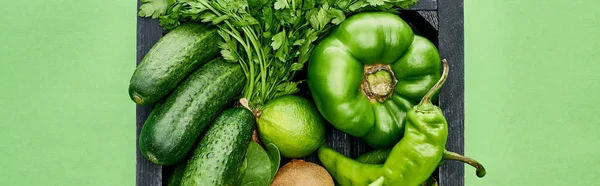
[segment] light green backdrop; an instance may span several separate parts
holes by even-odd
[[[134,68],[135,54],[135,1],[3,1],[0,4],[0,185],[135,185],[135,107],[126,95],[127,83]],[[597,114],[600,106],[600,36],[600,11],[596,10],[600,3],[594,0],[563,1],[465,0],[466,80],[466,154],[481,161],[488,168],[488,175],[482,179],[475,178],[473,168],[466,167],[466,185],[502,186],[507,185],[597,185],[596,177],[600,162],[596,155],[600,153],[600,114]]]
[[[136,36],[135,1],[93,1],[89,0],[79,1],[54,0],[50,1],[36,0],[23,1],[3,0],[0,4],[0,185],[6,186],[61,185],[135,185],[135,107],[128,99],[127,89],[129,77],[135,67]]]
[[[473,168],[466,167],[466,185],[481,186],[562,185],[599,185],[598,174],[600,167],[600,144],[600,62],[600,10],[600,2],[595,0],[561,1],[556,0],[536,1],[508,0],[465,0],[466,76],[465,93],[466,121],[466,154],[483,162],[488,170],[488,175],[482,179],[476,178]]]

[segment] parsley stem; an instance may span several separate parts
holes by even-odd
[[[239,34],[234,33],[230,30],[238,31],[234,29],[234,27],[227,21],[225,21],[228,26],[229,26],[231,30],[226,29],[222,29],[239,42],[242,46],[246,52],[247,57],[248,57],[249,68],[250,75],[249,75],[252,80],[249,79],[248,81],[253,82],[254,76],[255,78],[254,71],[254,65],[252,59],[252,52],[250,48],[245,41],[241,38]],[[248,99],[249,100],[251,100],[254,87],[254,83],[249,83],[245,85],[249,86],[245,88],[244,97]]]
[[[261,71],[259,72],[260,74],[260,84],[261,88],[259,96],[258,94],[259,99],[259,103],[262,104],[266,99],[265,95],[266,91],[267,77],[267,73],[264,56],[263,53],[262,48],[258,42],[259,41],[255,33],[254,34],[254,30],[250,29],[247,26],[242,28],[247,37],[249,37],[252,44],[257,54],[257,56]]]

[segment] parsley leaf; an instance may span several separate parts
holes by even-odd
[[[391,4],[397,7],[400,7],[402,9],[407,9],[411,6],[416,4],[419,1],[417,0],[403,0],[399,2],[392,2]]]
[[[290,70],[295,71],[301,70],[303,68],[303,64],[299,63],[293,63],[291,66]]]
[[[330,8],[327,12],[329,17],[331,17],[333,18],[332,23],[336,25],[339,24],[344,21],[346,17],[344,13],[340,10],[335,8]]]
[[[369,4],[364,0],[358,0],[358,1],[352,4],[348,7],[351,12],[357,11],[362,8],[367,6]]]
[[[147,17],[158,18],[162,15],[164,15],[169,7],[173,4],[175,0],[141,0],[142,4],[143,3],[140,7],[140,11],[138,13],[139,16],[143,17]]]
[[[369,5],[373,6],[377,6],[382,5],[384,4],[384,0],[368,0],[366,1],[370,4]]]
[[[272,37],[272,41],[273,41],[271,45],[273,49],[273,50],[277,50],[282,46],[284,41],[285,41],[285,38],[286,34],[284,29],[283,31],[279,32],[279,33]]]
[[[297,87],[298,84],[302,82],[287,82],[278,85],[276,90],[278,91],[277,95],[275,97],[282,95],[286,95],[295,93],[299,91],[299,90]]]
[[[313,28],[316,28],[316,30],[320,30],[324,28],[330,21],[332,19],[328,16],[327,12],[328,8],[327,3],[325,6],[321,7],[317,13],[312,15],[310,18],[310,23]]]
[[[280,10],[285,8],[289,8],[289,4],[288,4],[287,0],[276,0],[276,2],[274,4],[274,9],[276,10]]]

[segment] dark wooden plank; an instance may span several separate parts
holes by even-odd
[[[136,106],[136,185],[143,186],[158,186],[162,185],[162,170],[161,166],[153,164],[144,158],[138,148],[139,135],[140,131],[152,108],[152,106]],[[157,20],[137,17],[137,57],[136,64],[139,64],[144,56],[150,49],[162,36],[163,31]],[[140,1],[138,1],[138,7],[141,5]]]
[[[444,0],[438,2],[439,30],[439,50],[441,57],[447,59],[450,66],[449,76],[447,81],[441,90],[439,102],[444,114],[447,119],[449,126],[449,135],[446,147],[448,150],[456,152],[460,154],[464,154],[464,19],[463,0]],[[454,161],[447,161],[439,169],[440,186],[464,186],[464,164]]]
[[[349,157],[353,157],[354,155],[353,149],[355,149],[354,144],[355,140],[357,140],[357,138],[351,136],[343,132],[336,129],[331,125],[327,123],[328,129],[327,127],[326,138],[327,144],[333,149]]]
[[[354,137],[351,137],[352,142],[350,152],[347,156],[351,158],[356,158],[364,153],[365,153],[375,149],[371,147],[366,143],[362,139]]]
[[[438,24],[439,26],[438,20],[438,16],[437,11],[417,11],[420,15],[432,25],[437,32],[438,28]]]
[[[144,158],[139,150],[138,145],[138,140],[136,140],[136,185],[143,186],[157,186],[162,185],[162,169],[161,167],[150,162]],[[147,107],[137,106],[136,111],[136,123],[137,127],[136,134],[138,137],[141,130],[141,127],[151,111],[152,107]]]
[[[437,28],[438,26],[437,13],[434,11],[402,11],[400,15],[404,20],[408,22],[411,27],[416,35],[419,35],[425,37],[435,44],[437,45],[438,41],[438,32]],[[421,12],[427,12],[425,13],[419,13]],[[428,15],[424,16],[423,14]]]
[[[438,8],[438,0],[419,0],[417,4],[409,8],[409,10],[437,10]]]

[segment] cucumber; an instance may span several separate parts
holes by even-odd
[[[249,110],[242,108],[233,108],[225,111],[216,119],[207,131],[190,158],[184,171],[184,175],[181,181],[182,186],[211,186],[232,185],[242,164],[244,156],[251,138],[255,124],[255,119],[253,115]]]
[[[169,177],[168,181],[167,182],[167,186],[180,186],[182,177],[183,177],[183,171],[184,171],[186,166],[185,162],[181,162],[177,164],[176,165],[172,173]]]
[[[155,164],[162,165],[172,165],[182,160],[193,147],[201,133],[220,112],[235,98],[239,97],[243,88],[245,80],[245,76],[241,67],[239,64],[226,62],[223,58],[218,57],[196,70],[183,82],[162,102],[153,109],[142,127],[139,138],[139,148],[144,157]]]
[[[159,100],[167,95],[188,75],[194,70],[219,54],[218,42],[222,40],[215,27],[200,24],[187,23],[177,27],[162,37],[149,51],[144,57],[134,72],[130,80],[129,91],[130,98],[136,103],[140,105],[149,105],[155,103]]]

